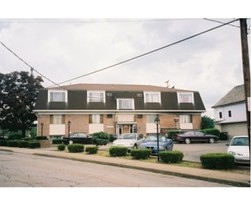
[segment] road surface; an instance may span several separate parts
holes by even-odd
[[[68,160],[54,158],[50,158],[4,151],[0,151],[0,187],[228,187],[228,185],[221,184],[173,176],[154,173],[150,172],[104,165]]]

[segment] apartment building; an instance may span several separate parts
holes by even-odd
[[[151,133],[156,133],[156,125],[153,121],[158,113],[160,120],[159,128],[161,133],[165,133],[169,130],[175,129],[194,130],[200,129],[201,121],[201,115],[205,110],[203,102],[200,96],[199,92],[179,89],[148,85],[131,85],[109,84],[75,84],[66,86],[41,89],[39,93],[35,107],[35,112],[38,118],[38,135],[42,134],[49,137],[56,137],[66,135],[75,132],[83,132],[89,134],[102,131],[111,134],[115,134],[119,135],[123,133],[134,132],[140,133],[145,135]]]

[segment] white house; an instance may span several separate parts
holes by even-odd
[[[246,107],[245,94],[244,89],[244,85],[239,85],[237,86],[236,86],[230,91],[213,106],[214,110],[214,114],[215,120],[217,126],[221,131],[222,132],[227,132],[230,137],[237,135],[241,135],[246,134],[247,136],[247,128]]]

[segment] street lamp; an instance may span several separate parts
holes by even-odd
[[[70,129],[71,121],[68,121],[68,138],[70,138]]]
[[[174,118],[175,126],[176,129],[178,129],[178,124],[179,118]]]
[[[157,129],[157,152],[158,162],[159,160],[159,125],[160,121],[159,116],[157,113],[155,120],[154,121],[156,125]]]
[[[45,124],[41,123],[41,136],[43,136],[43,129],[44,125]]]

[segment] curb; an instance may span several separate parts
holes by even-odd
[[[250,184],[248,183],[240,182],[231,180],[227,180],[219,179],[211,177],[206,177],[195,175],[188,174],[180,172],[175,172],[164,170],[157,169],[130,165],[121,163],[120,164],[116,163],[106,162],[94,160],[90,160],[77,158],[71,157],[64,157],[56,155],[49,154],[33,153],[33,155],[48,157],[63,159],[74,160],[74,161],[87,162],[105,165],[112,166],[120,167],[125,168],[134,169],[146,171],[163,174],[165,175],[169,175],[187,178],[198,179],[196,180],[201,180],[218,183],[229,185],[237,187],[250,187]]]

